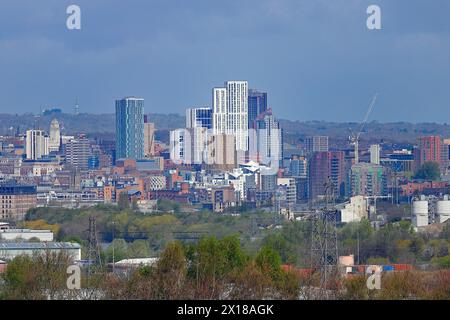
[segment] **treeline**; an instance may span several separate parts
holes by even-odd
[[[244,252],[237,237],[231,236],[219,240],[214,237],[203,238],[196,244],[184,245],[178,241],[169,243],[161,254],[155,266],[142,266],[125,274],[107,273],[105,268],[99,269],[87,279],[86,273],[83,274],[82,289],[79,293],[85,296],[106,299],[245,299],[249,298],[258,299],[268,298],[279,299],[296,299],[300,288],[299,278],[294,274],[282,270],[280,256],[272,248],[264,247],[253,257]],[[2,278],[3,284],[0,288],[0,297],[4,299],[45,299],[74,298],[75,291],[66,290],[66,268],[70,263],[69,259],[60,253],[30,256],[20,256],[10,262]]]
[[[149,300],[196,299],[232,300],[237,299],[324,299],[323,292],[318,290],[319,278],[317,273],[304,274],[293,271],[285,271],[282,267],[280,254],[269,246],[265,245],[253,256],[249,255],[243,250],[237,237],[230,236],[220,240],[214,237],[203,238],[196,244],[185,245],[179,242],[172,242],[166,246],[155,265],[136,268],[124,273],[112,273],[100,268],[89,277],[83,272],[80,290],[68,290],[66,286],[66,267],[71,263],[64,255],[52,254],[18,257],[9,264],[6,272],[0,280],[3,284],[0,288],[0,299],[109,299],[132,300],[143,299]],[[413,271],[384,273],[381,282],[381,290],[368,290],[366,284],[367,276],[338,277],[334,279],[335,286],[332,291],[327,293],[327,298],[342,299],[450,299],[450,270],[433,272]]]
[[[115,239],[124,239],[128,245],[138,240],[137,246],[142,247],[143,241],[147,242],[150,253],[157,253],[163,250],[168,243],[177,240],[182,240],[187,235],[193,238],[209,235],[221,238],[231,234],[239,234],[243,245],[245,249],[253,252],[257,251],[263,238],[272,231],[262,227],[278,222],[279,216],[273,213],[253,212],[245,212],[238,216],[222,215],[206,211],[187,213],[178,211],[176,205],[165,200],[159,204],[162,212],[146,215],[128,208],[123,208],[119,206],[101,205],[85,209],[45,208],[35,208],[30,210],[26,216],[25,227],[38,227],[42,229],[51,229],[55,231],[56,239],[62,241],[75,241],[85,246],[87,243],[89,216],[95,216],[99,241],[109,243]],[[119,241],[118,246],[123,246],[123,242]]]
[[[337,229],[339,255],[346,255],[355,254],[355,263],[366,264],[377,264],[406,263],[416,265],[424,265],[430,268],[450,268],[449,248],[450,244],[450,225],[446,225],[439,234],[418,233],[414,231],[409,221],[402,221],[390,223],[376,230],[371,225],[367,219],[363,219],[360,223],[347,223]],[[283,262],[306,267],[310,265],[309,255],[311,244],[311,236],[310,223],[305,220],[284,225],[283,230],[278,230],[269,235],[263,240],[263,244],[270,246],[279,252]]]
[[[238,238],[231,236],[219,240],[213,236],[201,239],[198,244],[183,245],[179,242],[170,243],[161,254],[158,263],[153,267],[143,267],[132,273],[130,277],[121,278],[112,275],[105,281],[103,289],[106,298],[121,299],[260,299],[268,298],[277,299],[296,299],[300,288],[299,278],[294,274],[282,270],[280,257],[274,250],[268,247],[264,247],[253,257],[246,254],[242,249]]]
[[[115,238],[114,245],[116,259],[147,257],[159,254],[167,244],[175,240],[192,241],[208,235],[223,238],[231,234],[237,234],[244,251],[254,254],[264,245],[269,246],[280,254],[282,263],[305,267],[310,267],[311,227],[310,221],[280,222],[277,215],[269,213],[253,212],[244,212],[239,216],[231,216],[205,212],[144,215],[128,209],[103,205],[92,208],[75,210],[40,208],[32,209],[27,216],[26,226],[52,229],[56,232],[58,240],[79,242],[85,248],[87,244],[87,230],[89,216],[96,216],[100,242],[110,242]],[[416,233],[409,221],[392,222],[375,230],[367,219],[357,223],[348,223],[337,227],[339,255],[355,254],[355,262],[362,264],[379,264],[404,263],[427,266],[431,268],[450,268],[449,248],[450,242],[450,225],[446,225],[440,233]],[[104,253],[104,258],[108,261],[112,261],[112,245]],[[280,224],[283,228],[272,228]]]

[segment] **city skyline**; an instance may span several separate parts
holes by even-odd
[[[229,1],[191,0],[44,0],[1,0],[0,8],[0,300],[141,300],[173,300],[176,304],[162,309],[166,317],[272,316],[283,319],[289,312],[276,301],[337,300],[450,300],[450,291],[450,75],[450,0],[255,0]]]
[[[209,105],[210,99],[204,92],[222,83],[222,79],[246,79],[255,88],[269,93],[269,107],[276,108],[279,118],[299,120],[318,120],[344,122],[361,120],[370,96],[379,91],[380,97],[371,119],[383,122],[402,121],[415,122],[446,122],[449,115],[447,104],[450,98],[446,85],[450,79],[449,23],[445,13],[450,9],[450,3],[441,0],[425,4],[418,1],[376,1],[382,11],[382,30],[368,30],[365,25],[367,17],[366,10],[371,1],[249,1],[239,6],[233,2],[219,5],[204,1],[180,2],[176,9],[161,1],[142,2],[132,1],[134,6],[115,2],[78,0],[83,19],[82,30],[70,31],[65,28],[66,5],[54,0],[20,6],[17,1],[2,1],[0,41],[1,65],[4,76],[0,81],[2,95],[1,114],[9,111],[12,105],[17,113],[36,112],[40,106],[58,107],[71,113],[78,97],[80,112],[111,113],[111,102],[118,97],[136,93],[147,101],[147,110],[156,113],[181,113],[190,105]],[[128,24],[111,22],[110,17],[123,16]]]

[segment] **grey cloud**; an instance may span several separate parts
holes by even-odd
[[[111,0],[1,0],[0,5],[0,66],[2,73],[0,80],[1,112],[5,112],[14,104],[17,110],[38,112],[38,105],[59,106],[70,112],[75,96],[79,98],[85,111],[113,112],[114,99],[123,95],[136,94],[146,98],[146,111],[151,112],[183,112],[187,106],[210,104],[210,88],[230,78],[246,78],[252,85],[269,91],[269,103],[280,117],[291,118],[294,113],[299,120],[318,119],[344,121],[358,121],[363,115],[363,109],[373,92],[380,91],[380,99],[373,116],[377,120],[438,121],[448,117],[450,50],[450,2],[445,0],[422,1],[418,0],[237,0],[226,1],[204,0],[131,0],[127,1]],[[365,29],[366,7],[375,3],[382,7],[383,30],[372,32]],[[65,30],[65,8],[74,2],[82,7],[82,31]]]

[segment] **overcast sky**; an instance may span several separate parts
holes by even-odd
[[[358,121],[363,118],[372,95],[378,91],[379,99],[370,120],[420,122],[425,121],[450,122],[450,0],[435,0],[214,0],[0,0],[0,113],[38,112],[40,107],[57,107],[72,113],[75,99],[79,99],[81,112],[114,112],[114,100],[127,95],[145,97],[145,111],[149,113],[183,113],[186,107],[211,105],[211,87],[222,85],[226,79],[248,80],[250,87],[268,91],[269,104],[277,117],[302,120]],[[71,4],[80,5],[82,14],[82,29],[69,31],[66,27],[66,7]],[[366,10],[369,4],[378,4],[382,11],[382,30],[368,30],[366,26]]]

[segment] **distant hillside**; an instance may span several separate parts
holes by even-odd
[[[362,143],[369,141],[373,141],[391,143],[416,143],[418,136],[429,135],[439,135],[443,137],[450,137],[450,125],[446,124],[428,123],[409,123],[405,122],[387,123],[381,123],[374,121],[366,125],[361,136]],[[302,143],[305,136],[316,135],[324,135],[329,136],[331,140],[336,142],[343,141],[347,141],[350,134],[350,127],[355,133],[361,126],[357,123],[336,123],[320,121],[309,121],[305,122],[284,120],[280,119],[280,123],[284,131],[285,137],[285,141],[291,143]]]
[[[59,121],[63,133],[69,135],[78,133],[97,134],[114,134],[115,130],[115,114],[88,114],[84,113],[79,115],[60,113],[42,116],[36,116],[32,114],[13,115],[9,114],[0,114],[0,134],[9,134],[16,131],[18,126],[20,132],[24,132],[28,129],[35,128],[40,128],[48,131],[51,120],[55,118]],[[183,127],[185,123],[185,119],[182,115],[174,114],[165,115],[159,114],[149,114],[149,121],[155,122],[158,130],[170,130],[176,128]]]
[[[18,126],[20,132],[33,128],[41,128],[48,131],[51,120],[55,118],[59,120],[64,134],[74,134],[82,132],[90,135],[106,137],[113,135],[115,130],[115,114],[81,114],[77,115],[61,113],[37,117],[32,114],[0,114],[0,134],[10,134],[16,131]],[[416,124],[403,122],[391,123],[380,123],[375,121],[367,124],[361,138],[362,144],[374,141],[392,143],[414,143],[420,135],[440,135],[444,137],[450,137],[450,125],[433,123],[420,123]],[[285,142],[295,144],[303,142],[305,136],[314,135],[325,135],[330,136],[331,141],[338,145],[346,145],[349,134],[349,128],[356,131],[360,124],[355,123],[338,123],[319,121],[310,121],[304,122],[279,119],[285,135]],[[150,121],[155,123],[158,131],[156,136],[167,141],[169,130],[185,127],[185,117],[178,114],[149,114]]]

